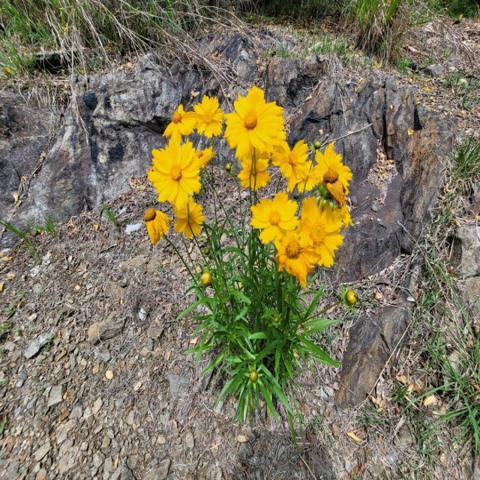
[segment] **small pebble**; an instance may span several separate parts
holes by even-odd
[[[93,414],[96,415],[100,410],[103,404],[103,400],[100,398],[98,398],[95,402],[92,409]]]
[[[237,436],[237,441],[240,443],[245,443],[249,440],[248,439],[245,435],[241,435],[241,434]]]

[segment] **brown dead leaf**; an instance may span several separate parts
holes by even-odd
[[[376,409],[379,413],[383,411],[385,407],[384,403],[382,400],[375,397],[371,395],[369,395],[369,399],[373,404],[376,408]]]
[[[347,436],[351,439],[357,444],[359,445],[363,443],[365,441],[357,435],[354,431],[352,431],[347,433]]]

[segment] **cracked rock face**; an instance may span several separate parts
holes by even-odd
[[[35,208],[16,207],[18,200],[17,196],[28,189],[31,175],[39,168],[49,143],[50,129],[55,122],[53,116],[40,107],[36,101],[24,99],[20,94],[9,92],[0,92],[0,220],[9,221],[17,208],[18,214],[14,217],[16,221],[29,218],[33,221],[36,213]]]
[[[363,278],[388,266],[401,252],[410,251],[413,240],[419,236],[443,181],[443,165],[453,145],[453,139],[447,121],[429,117],[417,108],[411,90],[400,88],[390,79],[372,78],[360,84],[355,83],[339,86],[327,78],[321,80],[294,118],[292,125],[291,140],[302,138],[313,139],[319,131],[328,133],[328,139],[337,139],[336,148],[343,156],[353,173],[351,192],[354,226],[348,232],[337,261],[337,273],[341,279],[356,279]]]
[[[354,406],[363,401],[374,386],[380,374],[385,363],[401,337],[407,325],[410,315],[408,307],[403,305],[385,307],[383,310],[359,319],[353,327],[350,333],[350,342],[345,356],[342,362],[341,383],[336,395],[336,402],[340,407]],[[361,343],[357,339],[362,339]]]

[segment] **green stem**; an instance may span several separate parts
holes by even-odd
[[[187,270],[196,286],[200,287],[196,277],[184,259],[180,252],[176,246],[168,237],[169,236],[165,236],[165,238],[169,244],[174,250],[176,254],[183,264]]]
[[[242,248],[243,242],[241,243],[237,235],[237,229],[233,223],[230,216],[223,205],[223,203],[221,202],[213,182],[213,176],[211,182],[209,178],[207,180],[211,188],[214,195],[214,199],[215,197],[218,199],[220,207],[225,216],[225,218],[229,224],[235,238],[236,243],[238,248]],[[215,227],[217,227],[217,216],[215,211]],[[242,227],[243,229],[243,224]]]

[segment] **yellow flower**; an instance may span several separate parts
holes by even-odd
[[[200,165],[201,168],[204,168],[207,164],[214,156],[215,155],[214,151],[212,147],[208,147],[208,148],[201,150],[199,150],[196,152]]]
[[[196,115],[197,123],[196,127],[199,134],[202,134],[209,138],[220,135],[222,130],[223,116],[224,116],[223,112],[220,108],[218,99],[215,97],[204,96],[201,102],[195,105],[194,110]]]
[[[197,120],[192,112],[185,112],[182,103],[177,108],[172,117],[172,121],[166,128],[164,132],[164,136],[169,137],[178,138],[182,136],[187,136],[191,134],[195,128]]]
[[[325,184],[328,191],[341,207],[346,204],[346,196],[349,191],[349,184],[352,178],[352,173],[350,169],[342,163],[342,156],[335,152],[333,144],[329,144],[323,153],[319,151],[316,152],[316,160],[319,166],[324,169],[322,181]]]
[[[342,225],[341,218],[337,215],[333,215],[325,210],[320,209],[315,198],[311,197],[303,200],[300,224],[300,230],[305,237],[310,239],[313,248],[318,257],[316,263],[320,266],[331,267],[334,263],[334,258],[335,250],[338,249],[343,242],[343,237],[340,233]]]
[[[306,178],[311,166],[310,162],[308,162],[308,146],[303,140],[299,140],[291,150],[287,142],[284,142],[275,149],[272,155],[272,163],[279,168],[283,176],[288,179],[288,190],[293,191],[296,185]]]
[[[257,190],[264,187],[269,183],[270,179],[268,171],[268,160],[264,158],[258,158],[250,160],[243,160],[241,163],[243,168],[238,174],[241,184],[244,188],[249,188],[253,190]]]
[[[261,242],[266,244],[279,238],[287,232],[295,230],[298,223],[296,213],[298,205],[295,201],[289,199],[285,192],[281,192],[276,194],[273,199],[263,199],[258,204],[251,206],[252,216],[251,224],[253,228],[261,229],[260,238]]]
[[[283,109],[274,102],[266,102],[264,96],[264,91],[254,85],[250,90],[246,96],[239,96],[234,103],[234,112],[225,115],[227,124],[225,132],[225,136],[231,148],[236,148],[236,153],[238,158],[243,159],[252,155],[253,150],[270,153],[275,145],[278,145],[285,137],[283,114]]]
[[[288,232],[275,243],[277,250],[276,259],[278,263],[280,271],[285,270],[290,274],[296,277],[302,287],[306,287],[307,277],[316,261],[316,256],[307,239],[302,237],[296,230],[292,232]]]
[[[158,210],[152,209],[154,208],[150,208],[145,211],[144,218],[145,223],[148,234],[152,245],[156,245],[161,238],[168,232],[170,219],[166,214]]]
[[[204,222],[205,218],[203,214],[203,210],[201,205],[196,203],[190,198],[187,202],[175,208],[176,222],[174,226],[175,230],[179,233],[183,233],[188,238],[192,238],[193,235],[198,236],[201,231],[201,226]]]
[[[191,142],[181,144],[179,139],[172,139],[164,149],[152,151],[153,161],[152,169],[148,173],[148,177],[158,192],[158,200],[161,202],[168,201],[174,205],[185,203],[190,195],[199,192],[201,188],[200,177],[199,178],[200,164],[196,152]]]

